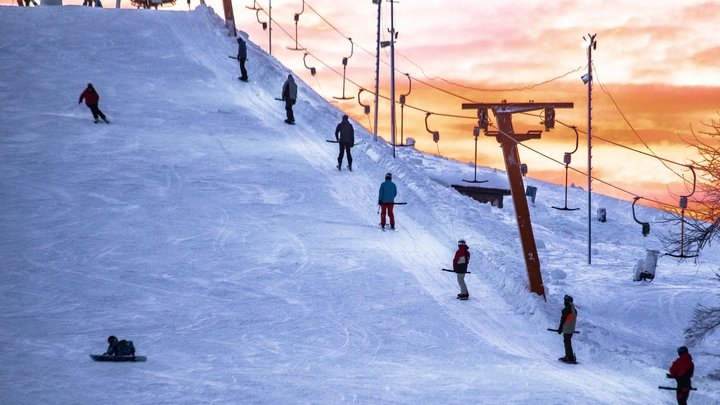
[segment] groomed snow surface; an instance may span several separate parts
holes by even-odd
[[[718,285],[713,272],[720,270],[720,255],[714,246],[704,251],[698,265],[661,255],[653,283],[631,281],[634,267],[649,249],[663,250],[656,236],[664,231],[659,210],[637,206],[637,217],[652,224],[651,234],[644,238],[627,202],[594,194],[591,209],[607,208],[608,222],[592,224],[593,264],[587,265],[587,192],[570,188],[568,206],[582,209],[566,213],[550,207],[564,205],[564,188],[528,178],[525,183],[540,188],[530,209],[548,301],[526,291],[527,279],[511,197],[501,210],[463,196],[449,186],[474,177],[473,166],[405,148],[393,160],[390,146],[355,124],[354,172],[336,170],[337,146],[328,142],[342,113],[300,81],[295,126],[285,125],[283,104],[275,100],[289,71],[255,45],[249,42],[249,83],[240,83],[234,39],[227,36],[215,11],[202,6],[190,12],[70,7],[0,7],[0,253],[0,404],[674,404],[674,394],[656,387],[675,383],[665,377],[697,304],[718,305]],[[717,404],[720,400],[720,333],[716,331],[691,351],[696,366],[691,404]],[[579,365],[557,362],[563,354],[562,337],[545,329],[557,327],[564,294],[575,296],[581,333],[573,339]],[[386,172],[392,172],[404,205],[396,207],[397,232],[380,232],[376,198]],[[132,340],[147,363],[96,363],[87,356],[104,352],[109,334]],[[458,301],[455,276],[440,269],[450,267],[458,238],[467,239],[472,255],[468,282],[470,301]],[[93,124],[90,111],[76,100],[89,81],[101,95],[99,106],[112,123]],[[478,178],[491,180],[485,186],[507,188],[505,173],[478,167]]]

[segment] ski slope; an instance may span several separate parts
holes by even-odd
[[[404,148],[393,159],[390,146],[355,123],[354,172],[337,172],[334,130],[343,113],[316,94],[297,76],[299,99],[295,107],[297,126],[284,125],[284,105],[276,100],[289,70],[249,41],[249,84],[237,81],[236,45],[213,10],[203,6],[189,12],[71,7],[0,8],[0,258],[0,404],[196,404],[200,403],[287,404],[674,404],[674,393],[656,389],[674,382],[664,378],[697,304],[717,305],[720,255],[714,246],[705,250],[697,265],[661,256],[653,283],[633,283],[632,270],[648,249],[663,250],[656,236],[664,230],[657,210],[637,206],[637,216],[653,224],[651,234],[644,238],[627,202],[594,194],[592,209],[607,208],[608,223],[593,222],[593,265],[587,265],[587,192],[570,188],[568,205],[582,209],[566,213],[550,207],[563,205],[565,188],[528,178],[525,183],[539,188],[538,199],[530,207],[548,301],[526,291],[527,280],[511,198],[499,209],[473,201],[450,187],[474,176],[473,166]],[[696,366],[692,404],[720,403],[720,332],[715,331],[698,347],[690,347]],[[575,296],[581,333],[572,340],[580,365],[567,365],[556,361],[563,354],[562,337],[545,329],[557,327],[564,294]],[[393,173],[399,200],[409,203],[395,208],[398,232],[380,232],[376,203],[378,189],[387,172]],[[132,340],[146,364],[93,363],[87,355],[103,353],[108,334]],[[472,257],[467,278],[470,301],[455,300],[459,290],[454,275],[439,270],[450,266],[458,238],[467,239]],[[76,100],[89,81],[100,92],[100,107],[112,124],[93,124],[91,113]],[[508,187],[504,172],[478,167],[478,175],[489,187]]]

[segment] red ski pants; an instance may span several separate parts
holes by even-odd
[[[393,211],[394,203],[392,202],[388,202],[386,203],[381,204],[381,225],[385,227],[386,221],[386,213],[389,218],[390,223],[393,228],[395,224]]]

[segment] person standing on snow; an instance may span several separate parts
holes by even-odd
[[[679,356],[672,364],[667,375],[667,378],[674,378],[677,383],[676,396],[678,405],[686,405],[689,394],[692,387],[691,380],[694,374],[694,364],[690,355],[687,347],[683,346],[676,349]]]
[[[295,104],[297,95],[297,86],[292,75],[293,74],[288,74],[288,77],[283,86],[282,93],[282,99],[285,103],[285,106],[287,118],[285,122],[289,124],[294,124],[295,120],[293,110],[293,105]]]
[[[396,186],[392,181],[392,173],[386,173],[385,180],[380,186],[378,203],[381,207],[381,228],[384,229],[386,224],[386,213],[389,217],[390,225],[391,229],[395,230],[395,224],[393,211],[394,203],[394,199],[397,194],[397,190]]]
[[[347,154],[348,168],[352,172],[352,162],[351,149],[354,145],[354,129],[347,115],[343,115],[341,122],[336,126],[335,137],[339,144],[339,151],[337,168],[341,171],[343,156],[346,150]]]
[[[469,294],[464,280],[470,258],[470,253],[465,241],[462,239],[458,241],[458,249],[455,254],[453,262],[453,269],[457,276],[457,280],[461,290],[461,293],[457,295],[457,298],[461,300],[469,300]]]
[[[565,357],[558,359],[566,363],[576,364],[576,358],[573,351],[571,342],[575,329],[577,318],[577,311],[574,306],[573,297],[565,294],[564,301],[565,308],[562,311],[560,323],[558,330],[558,334],[564,334],[564,339]]]
[[[81,93],[78,104],[82,103],[83,99],[85,100],[85,104],[91,111],[93,115],[95,124],[99,121],[98,117],[107,123],[109,123],[104,114],[98,109],[99,96],[91,83],[88,83],[87,88]]]
[[[241,74],[241,77],[239,77],[239,80],[247,82],[248,78],[247,72],[245,67],[245,63],[247,58],[247,49],[245,41],[240,37],[238,37],[237,40],[238,45],[238,49],[237,58],[239,62]]]

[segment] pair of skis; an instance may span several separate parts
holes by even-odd
[[[409,203],[405,202],[395,202],[392,204],[397,205],[406,205]],[[380,212],[380,204],[378,204],[378,211],[377,213],[379,216]],[[386,230],[385,227],[380,224],[383,227],[381,228],[384,232]],[[398,230],[394,228],[390,228],[396,232],[398,232]]]

